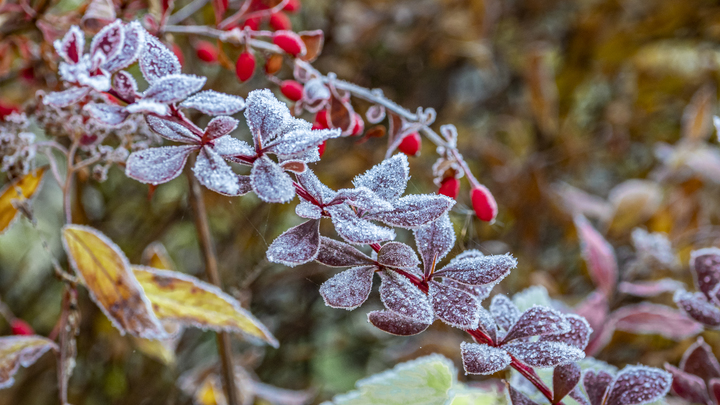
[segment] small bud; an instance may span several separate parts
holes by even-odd
[[[318,151],[321,158],[324,154],[326,146],[327,140],[325,140],[319,145],[318,146]]]
[[[274,13],[270,16],[269,23],[271,28],[277,31],[282,30],[289,30],[292,28],[292,24],[288,17],[285,13],[281,12],[276,12],[278,13]]]
[[[23,320],[19,319],[14,319],[11,323],[11,329],[13,335],[34,335],[35,333],[32,327],[28,323]]]
[[[289,99],[293,101],[298,101],[302,99],[303,93],[303,85],[298,82],[294,80],[286,80],[281,83],[280,88],[281,92]]]
[[[236,75],[241,82],[244,82],[250,79],[253,75],[255,68],[256,63],[254,55],[251,53],[246,51],[241,53],[237,60],[236,65]]]
[[[498,212],[497,204],[491,192],[485,186],[481,185],[471,190],[471,199],[474,210],[478,218],[484,221],[489,222],[494,220]]]
[[[299,35],[291,31],[277,31],[273,38],[273,43],[282,49],[289,54],[295,56],[304,52],[304,44],[302,40]]]
[[[414,132],[404,137],[398,148],[401,152],[409,156],[416,156],[419,152],[421,148],[422,142],[421,138],[419,134]]]
[[[325,110],[325,109],[318,112],[315,117],[315,124],[319,125],[319,129],[325,129],[329,128],[328,119],[328,110]]]
[[[195,45],[196,54],[199,59],[207,63],[213,63],[217,62],[218,58],[218,49],[211,43],[207,41],[198,41]]]
[[[459,193],[460,185],[460,180],[454,177],[448,177],[443,179],[439,188],[438,194],[447,196],[451,198],[456,199]]]
[[[181,65],[184,65],[184,56],[182,50],[179,45],[178,45],[175,43],[173,43],[172,50],[175,55],[178,59]]]
[[[253,18],[248,19],[243,23],[242,28],[248,28],[251,30],[256,31],[258,30],[260,26],[261,20],[258,16]]]
[[[289,0],[284,7],[283,10],[287,12],[294,13],[299,11],[301,7],[300,1],[298,0]]]

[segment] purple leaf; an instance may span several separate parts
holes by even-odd
[[[543,306],[534,306],[521,314],[517,321],[504,338],[502,342],[509,342],[513,340],[529,337],[561,333],[565,333],[570,331],[570,324],[565,319],[563,315],[557,311]]]
[[[303,122],[300,120],[295,120],[291,115],[286,105],[278,100],[269,89],[263,89],[250,92],[246,100],[246,108],[244,112],[245,117],[256,144],[264,144],[285,133],[292,124],[296,122]]]
[[[713,397],[714,403],[720,403],[720,379],[711,379],[709,383],[709,390]]]
[[[145,44],[144,49],[139,59],[139,64],[142,74],[150,84],[161,78],[168,75],[177,74],[181,73],[181,66],[179,61],[172,51],[170,50],[156,38],[150,35],[145,35]]]
[[[198,155],[196,163],[192,169],[195,176],[201,184],[211,190],[224,195],[231,196],[238,196],[251,191],[247,188],[241,188],[238,176],[221,157],[212,148],[205,146]]]
[[[406,154],[397,154],[375,166],[363,174],[356,177],[353,181],[355,188],[365,187],[376,193],[380,197],[389,201],[394,200],[404,193],[409,179],[409,167]]]
[[[710,347],[704,341],[702,337],[698,337],[697,341],[690,346],[685,352],[680,363],[680,368],[686,372],[698,376],[702,379],[707,382],[714,378],[720,378],[720,365],[717,360]]]
[[[325,237],[321,237],[321,241],[319,253],[316,260],[324,265],[334,267],[345,267],[369,265],[374,265],[375,263],[372,259],[354,247],[348,244]]]
[[[245,142],[235,138],[229,135],[225,135],[213,140],[213,148],[219,155],[224,157],[231,156],[251,156],[255,153],[250,145]]]
[[[121,124],[129,115],[125,108],[120,106],[109,104],[90,103],[84,107],[90,114],[95,119],[107,125],[113,126]]]
[[[505,369],[509,366],[512,360],[510,356],[505,350],[484,344],[461,342],[461,353],[464,369],[466,374],[471,374],[490,375]]]
[[[710,299],[714,298],[710,294],[713,289],[720,281],[720,249],[716,248],[706,248],[692,252],[690,261],[691,269],[697,289],[706,295]]]
[[[204,85],[207,79],[199,76],[182,74],[171,74],[157,79],[147,88],[143,94],[143,99],[146,100],[164,104],[174,103],[185,99],[189,96],[200,90]]]
[[[538,405],[538,403],[530,399],[526,395],[519,391],[515,389],[510,385],[506,383],[511,404],[514,405]]]
[[[85,97],[90,91],[90,89],[86,87],[72,87],[66,90],[58,92],[53,92],[46,94],[43,98],[43,103],[47,105],[52,105],[58,107],[66,107],[79,101]]]
[[[597,373],[593,370],[587,370],[583,378],[583,385],[590,401],[591,405],[601,405],[608,390],[613,381],[613,376],[603,371],[598,371]]]
[[[606,319],[608,315],[609,310],[607,298],[604,294],[598,291],[594,291],[574,309],[576,313],[587,320],[593,330],[596,336],[606,323]]]
[[[464,284],[448,278],[441,279],[441,283],[453,288],[455,288],[467,292],[471,294],[480,302],[488,297],[495,285],[496,284],[490,284],[475,286]]]
[[[54,46],[58,55],[62,57],[67,63],[76,64],[79,62],[83,52],[85,42],[85,38],[83,33],[77,26],[73,25],[64,36],[62,40],[57,40],[54,42]]]
[[[190,146],[174,146],[153,148],[137,151],[130,154],[126,163],[126,175],[141,182],[157,185],[171,180],[180,175],[190,153],[198,148],[192,145]]]
[[[479,329],[492,340],[493,344],[498,342],[497,335],[497,326],[494,319],[490,312],[479,306],[478,311],[478,315],[479,319],[478,328]]]
[[[580,349],[563,343],[555,342],[537,341],[539,342],[516,342],[504,345],[503,348],[528,365],[534,367],[552,367],[580,360],[585,357],[585,353]]]
[[[156,117],[151,115],[146,115],[146,122],[150,128],[164,138],[176,142],[182,143],[195,144],[200,142],[200,137],[194,134],[187,128],[175,122]]]
[[[322,209],[316,205],[306,201],[301,201],[295,208],[296,215],[297,215],[303,218],[312,219],[320,219],[322,216]]]
[[[292,180],[288,174],[283,171],[281,167],[271,160],[266,156],[262,156],[254,162],[251,173],[252,184],[253,188],[260,199],[266,202],[275,203],[284,203],[293,199],[295,192]]]
[[[134,21],[124,26],[124,38],[122,47],[119,53],[115,56],[107,61],[103,66],[108,72],[115,72],[130,65],[136,60],[137,60],[143,50],[145,42],[145,37],[146,33],[139,22]]]
[[[118,71],[114,76],[112,80],[112,87],[122,98],[131,103],[134,102],[137,89],[137,83],[133,76],[128,73],[124,71]]]
[[[377,267],[373,266],[364,266],[349,269],[337,274],[322,284],[320,288],[320,292],[327,306],[335,308],[341,308],[349,310],[353,310],[361,305],[367,300],[372,288],[372,282],[374,273]]]
[[[316,148],[324,141],[328,139],[335,138],[340,136],[340,129],[311,130],[311,124],[301,120],[302,124],[295,129],[277,138],[265,147],[268,153],[272,153],[283,157],[296,155],[304,152],[312,148]]]
[[[495,295],[491,301],[490,312],[494,319],[497,325],[506,331],[510,330],[517,321],[521,314],[519,310],[509,298],[503,295]]]
[[[464,284],[477,285],[495,283],[503,279],[517,264],[517,260],[507,253],[506,255],[481,256],[466,257],[461,259],[456,259],[440,270],[435,272],[435,276],[448,278]]]
[[[378,253],[377,260],[381,265],[398,268],[410,268],[415,267],[420,264],[416,254],[409,246],[399,242],[389,242],[382,246],[382,247]]]
[[[570,326],[570,330],[567,332],[541,336],[540,341],[552,341],[565,343],[583,350],[588,344],[591,335],[593,331],[586,319],[578,315],[572,314],[567,314],[563,316]]]
[[[131,113],[154,114],[160,116],[164,116],[168,115],[169,111],[167,105],[159,103],[149,100],[139,100],[134,103],[126,106],[126,110]]]
[[[628,294],[640,297],[653,297],[668,292],[672,292],[685,287],[684,283],[672,279],[666,278],[661,280],[642,282],[621,282],[618,286],[618,291],[622,293]]]
[[[557,366],[553,371],[553,403],[557,403],[570,393],[580,381],[581,375],[581,367],[575,362]]]
[[[706,296],[701,293],[692,293],[682,290],[677,290],[673,298],[677,306],[691,318],[709,327],[715,328],[720,326],[720,309],[713,304],[707,301]]]
[[[699,334],[703,329],[702,325],[676,310],[667,306],[649,303],[642,303],[634,305],[626,306],[618,309],[612,315],[617,330],[638,334],[658,334],[670,339],[676,340],[680,340]]]
[[[393,208],[392,204],[379,197],[372,191],[364,187],[352,189],[342,189],[338,191],[336,195],[328,204],[344,202],[362,210],[371,212],[392,210]]]
[[[384,310],[382,311],[372,311],[368,313],[368,321],[374,326],[383,331],[394,335],[403,336],[409,336],[418,334],[427,329],[430,325],[429,323],[425,323],[400,315],[391,311]]]
[[[618,373],[610,389],[606,402],[607,405],[638,405],[653,402],[664,397],[670,389],[672,380],[672,375],[664,370],[643,366],[627,366]]]
[[[228,134],[237,128],[239,121],[231,117],[225,116],[220,116],[212,119],[208,124],[205,129],[205,135],[209,141],[223,136]]]
[[[386,308],[401,315],[411,318],[422,323],[431,324],[434,319],[433,312],[427,297],[421,290],[410,282],[409,279],[393,271],[386,270],[379,273],[382,281],[379,292],[381,300]]]
[[[700,377],[685,372],[666,363],[664,368],[673,375],[673,379],[671,387],[674,393],[684,399],[692,403],[705,404],[710,404],[706,383]]]
[[[330,206],[325,209],[330,215],[336,231],[342,238],[351,243],[360,244],[367,244],[378,243],[394,239],[396,235],[392,229],[376,225],[358,217],[346,204],[341,205]]]
[[[466,330],[479,328],[479,316],[480,304],[471,294],[434,281],[430,281],[429,286],[429,295],[435,315],[441,320],[449,325],[457,328]]]
[[[99,52],[104,55],[104,60],[107,61],[119,54],[123,45],[125,33],[121,20],[118,19],[102,28],[94,37],[91,43],[90,50],[90,54],[94,57]]]
[[[337,193],[326,186],[319,180],[313,171],[308,170],[296,176],[299,182],[307,192],[317,200],[320,204],[328,204],[336,197]]]
[[[286,265],[291,267],[311,261],[317,257],[320,245],[319,220],[311,220],[289,229],[282,234],[272,242],[267,251],[267,257],[269,261]]]
[[[198,93],[188,98],[179,105],[182,107],[196,109],[204,114],[213,116],[220,115],[231,115],[237,113],[245,108],[245,101],[240,97],[223,93],[217,92],[213,90],[207,90]]]
[[[581,242],[582,251],[591,277],[596,286],[607,296],[611,296],[614,291],[618,275],[617,263],[614,251],[611,245],[596,231],[585,217],[578,214],[575,218],[575,223]]]
[[[452,248],[454,246],[456,238],[454,230],[448,214],[446,213],[436,220],[424,226],[414,230],[414,236],[417,247],[422,256],[425,274],[429,274],[434,270],[436,263],[443,259]]]
[[[414,228],[428,224],[437,219],[448,211],[454,205],[455,201],[448,197],[440,195],[410,195],[398,199],[393,202],[394,209],[392,211],[372,213],[366,216],[369,218],[378,220],[392,226],[407,228]]]

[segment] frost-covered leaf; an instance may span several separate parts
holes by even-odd
[[[436,220],[413,231],[416,244],[418,250],[422,256],[425,273],[428,274],[433,270],[436,263],[443,259],[452,248],[454,246],[456,238],[454,230],[448,214],[446,213]]]
[[[663,305],[648,303],[646,302],[638,304],[621,307],[612,314],[612,320],[614,321],[615,329],[637,334],[658,334],[677,341],[694,336],[703,331],[703,326],[697,322],[689,318],[678,310]]]
[[[680,362],[680,368],[686,372],[700,377],[705,381],[709,381],[714,378],[720,378],[720,365],[712,351],[711,347],[705,343],[702,337],[698,337],[697,341],[690,346],[685,352]]]
[[[489,309],[497,325],[506,331],[510,330],[522,314],[512,301],[506,296],[498,294],[494,296]]]
[[[668,278],[651,281],[621,282],[618,286],[618,291],[622,293],[633,295],[639,297],[652,297],[657,296],[663,293],[676,291],[676,290],[685,288],[685,284],[679,281]]]
[[[511,357],[506,351],[500,348],[494,347],[484,344],[461,342],[461,353],[464,369],[467,374],[472,374],[491,375],[508,367],[511,362]]]
[[[237,113],[245,108],[245,102],[242,97],[231,95],[210,90],[206,90],[198,93],[188,98],[179,105],[182,107],[195,109],[207,115],[231,115]]]
[[[448,286],[434,281],[430,281],[429,286],[429,296],[435,315],[441,320],[451,326],[465,330],[471,330],[478,328],[480,304],[474,296],[464,291],[452,288]]]
[[[394,335],[403,336],[409,336],[418,334],[426,330],[431,324],[423,322],[386,310],[381,311],[372,311],[368,313],[368,321],[374,326],[383,331]]]
[[[166,139],[177,142],[193,144],[200,142],[200,137],[194,134],[184,126],[172,121],[156,117],[151,115],[146,115],[146,122],[151,129]]]
[[[265,146],[266,151],[283,157],[292,156],[306,151],[311,148],[315,148],[327,139],[331,139],[340,136],[340,131],[336,129],[310,130],[311,125],[308,122],[307,125],[288,132],[282,136],[276,138]]]
[[[124,71],[119,71],[113,76],[112,83],[112,87],[123,99],[132,103],[135,98],[135,94],[138,88],[135,80],[132,75]]]
[[[396,199],[405,192],[409,178],[409,166],[406,154],[397,154],[375,166],[363,174],[356,177],[353,181],[355,188],[365,187],[371,190],[382,198],[390,201]]]
[[[510,398],[511,405],[538,405],[538,403],[532,400],[523,393],[515,389],[511,385],[507,384],[508,394]]]
[[[284,203],[292,200],[295,195],[295,191],[292,180],[288,174],[283,171],[281,167],[271,160],[266,156],[262,156],[254,162],[251,173],[251,177],[253,189],[261,200],[272,203]]]
[[[627,366],[618,373],[610,389],[606,402],[607,405],[636,405],[649,403],[660,399],[664,397],[670,389],[672,380],[672,375],[664,370],[643,366]]]
[[[154,115],[164,116],[168,115],[169,111],[167,105],[153,101],[149,100],[139,100],[134,103],[126,106],[126,110],[131,113],[156,114]]]
[[[249,144],[233,137],[229,135],[225,135],[218,138],[213,141],[213,148],[219,155],[224,157],[235,156],[244,156],[249,157],[254,155],[254,151]]]
[[[134,275],[127,258],[117,245],[104,235],[93,228],[76,225],[66,225],[62,231],[62,241],[72,267],[88,290],[90,296],[121,334],[128,333],[135,336],[151,339],[166,338],[166,332],[154,312],[150,302]]]
[[[409,246],[399,242],[389,242],[384,244],[378,253],[377,260],[381,265],[398,268],[410,268],[415,267],[420,264],[416,254]]]
[[[125,108],[117,105],[94,103],[90,103],[84,107],[90,114],[95,119],[105,124],[112,126],[122,124],[129,115]]]
[[[303,218],[312,219],[320,219],[322,216],[322,210],[318,206],[313,204],[306,201],[301,201],[295,208],[296,215],[297,215]]]
[[[583,387],[584,387],[591,405],[601,405],[603,401],[602,401],[613,381],[614,377],[606,372],[601,370],[602,371],[587,370],[583,378]]]
[[[714,298],[710,294],[713,289],[717,286],[720,281],[720,249],[714,248],[707,248],[694,251],[691,254],[690,264],[696,286],[698,290],[706,295],[710,299]]]
[[[480,285],[498,282],[508,275],[511,270],[515,268],[517,264],[517,260],[507,253],[506,255],[478,256],[467,257],[453,260],[445,267],[435,272],[435,276],[447,278],[466,284],[475,285]]]
[[[322,284],[320,288],[320,292],[327,306],[352,310],[363,304],[367,299],[372,288],[372,282],[374,273],[377,267],[373,266],[363,266],[349,269],[337,274]]]
[[[306,171],[296,176],[299,182],[307,192],[317,200],[320,204],[328,204],[336,197],[337,193],[326,186],[320,181],[313,171],[307,169]]]
[[[137,60],[143,51],[145,42],[146,41],[145,36],[148,35],[137,20],[124,25],[124,39],[122,48],[118,54],[103,64],[103,67],[110,72],[114,72],[127,67]]]
[[[608,296],[614,292],[618,274],[617,262],[613,248],[592,226],[584,216],[580,215],[575,217],[575,223],[581,242],[583,256],[585,260],[591,277],[596,286]]]
[[[18,371],[21,366],[27,368],[37,361],[40,357],[50,349],[57,350],[57,345],[52,341],[44,337],[32,335],[33,336],[6,336],[0,337],[0,389],[6,388],[12,386],[15,382],[13,377]]]
[[[223,136],[228,134],[237,128],[239,121],[231,117],[223,116],[212,118],[208,124],[205,129],[205,136],[208,140],[212,140]]]
[[[73,25],[67,32],[61,40],[57,40],[53,43],[57,53],[68,63],[77,64],[80,60],[83,53],[85,43],[85,39],[84,35],[78,26]]]
[[[45,169],[40,167],[34,171],[29,173],[24,176],[9,183],[0,189],[0,234],[7,230],[16,218],[19,211],[15,201],[23,201],[31,199],[36,194],[40,187]]]
[[[329,203],[345,202],[353,206],[362,210],[371,212],[378,211],[385,211],[392,210],[393,208],[392,204],[376,195],[375,193],[364,187],[359,188],[338,190],[336,196]]]
[[[715,328],[720,326],[720,309],[712,303],[708,302],[706,296],[701,293],[692,293],[682,290],[677,290],[673,298],[677,306],[691,318],[709,327]]]
[[[528,365],[534,367],[552,367],[577,361],[584,358],[585,354],[581,349],[562,343],[556,342],[539,341],[535,342],[516,342],[504,345],[502,347],[516,357]]]
[[[269,261],[284,264],[291,267],[311,261],[317,257],[320,247],[319,220],[311,220],[289,229],[274,240],[267,250],[267,257]]]
[[[580,349],[585,349],[590,339],[590,337],[593,331],[586,319],[581,316],[573,314],[565,314],[564,317],[570,326],[570,330],[566,332],[541,336],[539,340],[546,341],[552,341],[565,343]]]
[[[211,190],[224,195],[231,196],[238,196],[246,193],[251,190],[248,188],[242,188],[239,181],[239,177],[222,158],[212,148],[205,146],[198,155],[196,162],[192,169],[195,176],[201,184]]]
[[[649,180],[635,179],[629,179],[617,185],[611,189],[608,196],[608,200],[614,207],[614,213],[611,225],[611,229],[622,230],[628,229],[641,223],[651,217],[659,208],[662,202],[662,189],[658,183]]]
[[[579,365],[575,362],[557,366],[553,371],[553,403],[557,403],[570,393],[580,381],[582,371]]]
[[[704,404],[708,404],[710,400],[706,384],[700,377],[687,373],[668,364],[665,364],[665,369],[672,374],[673,378],[671,387],[674,393],[684,399],[692,403]]]
[[[153,148],[133,152],[128,158],[126,164],[126,175],[141,182],[157,185],[171,180],[180,175],[190,153],[198,148],[193,145],[175,146]]]
[[[650,233],[640,228],[636,228],[631,232],[632,242],[634,247],[640,257],[645,260],[651,259],[663,266],[669,267],[673,267],[676,261],[674,250],[667,234],[663,233]]]
[[[111,59],[120,53],[122,48],[125,35],[124,29],[121,20],[118,19],[102,28],[93,38],[90,48],[90,55],[94,56],[99,52],[103,54],[106,61]]]
[[[490,312],[479,306],[478,311],[478,319],[479,317],[478,327],[481,331],[491,339],[493,343],[498,343],[497,334],[497,326],[494,319]]]
[[[145,44],[144,49],[139,59],[139,64],[142,74],[150,84],[161,78],[168,75],[177,74],[181,73],[181,65],[174,53],[163,44],[155,37],[149,35],[145,35]]]
[[[379,292],[381,300],[386,308],[401,315],[409,317],[423,323],[431,324],[434,319],[433,311],[426,295],[416,286],[409,281],[409,279],[393,271],[386,270],[379,273],[382,281]]]
[[[319,252],[316,260],[325,265],[333,267],[347,267],[356,266],[373,265],[375,261],[351,245],[329,238],[321,236],[321,242]]]
[[[327,207],[326,211],[330,214],[337,233],[348,242],[358,244],[368,244],[384,242],[395,238],[395,233],[392,229],[380,226],[360,218],[347,206],[343,204]]]
[[[560,333],[565,333],[570,331],[570,325],[561,313],[553,309],[541,306],[534,306],[521,314],[517,321],[509,331],[503,340],[505,342],[528,337],[546,335]]]
[[[87,95],[90,91],[90,89],[86,87],[72,87],[66,90],[58,92],[50,92],[43,97],[43,104],[50,105],[57,107],[66,107],[79,101]]]
[[[248,126],[256,142],[260,141],[263,146],[267,142],[284,133],[294,120],[285,104],[276,99],[269,89],[263,89],[250,92],[246,100],[246,108],[244,112]]]
[[[367,217],[372,219],[376,219],[392,226],[407,228],[413,228],[428,224],[434,221],[447,212],[454,205],[455,200],[445,196],[437,195],[410,195],[398,199],[393,202],[394,210],[383,212],[371,213]]]
[[[143,99],[165,104],[174,103],[183,100],[200,90],[204,85],[207,79],[199,76],[182,74],[171,74],[153,81],[143,94]]]
[[[714,379],[709,382],[709,390],[711,393],[713,397],[714,402],[716,403],[720,403],[720,379]]]
[[[261,322],[249,312],[241,307],[238,301],[215,286],[202,281],[194,277],[173,271],[161,270],[143,266],[133,266],[132,270],[153,306],[155,312],[160,319],[173,321],[189,326],[220,331],[239,333],[261,339],[274,347],[278,347],[278,342]]]

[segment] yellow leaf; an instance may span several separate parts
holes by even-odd
[[[199,405],[226,405],[227,401],[224,394],[220,380],[217,376],[210,376],[205,379],[198,389],[195,394],[195,403]]]
[[[147,246],[143,252],[142,257],[142,262],[143,264],[153,268],[167,270],[176,270],[176,267],[163,244],[156,241]]]
[[[63,244],[72,266],[89,291],[90,296],[122,334],[128,333],[135,336],[151,339],[167,338],[167,334],[152,310],[149,302],[141,286],[135,278],[128,260],[118,246],[101,233],[93,228],[76,225],[66,225],[63,229]]]
[[[262,323],[246,310],[241,307],[238,301],[214,286],[193,277],[177,272],[162,270],[141,266],[132,266],[135,276],[142,286],[150,301],[154,311],[160,319],[177,321],[186,325],[218,331],[237,332],[262,339],[276,348],[279,344]]]
[[[57,350],[56,344],[50,340],[40,336],[6,336],[0,338],[0,389],[10,387],[14,382],[13,376],[17,373],[20,366],[27,367],[34,363],[38,359],[46,352],[51,349]]]
[[[170,366],[176,364],[176,355],[174,347],[168,340],[154,340],[132,337],[133,343],[135,347],[146,355]]]
[[[0,233],[4,232],[10,225],[18,214],[18,209],[12,204],[13,200],[19,200],[30,199],[39,189],[44,172],[44,168],[41,168],[7,185],[0,190]]]

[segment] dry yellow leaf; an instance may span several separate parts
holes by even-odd
[[[142,257],[142,262],[143,264],[153,268],[167,270],[176,270],[177,268],[172,260],[163,244],[156,241],[147,246],[143,252]]]
[[[249,312],[241,307],[238,301],[218,288],[191,276],[177,272],[162,270],[141,266],[133,266],[134,275],[140,283],[151,303],[154,311],[160,319],[176,321],[186,325],[218,331],[237,332],[262,339],[276,348],[279,344],[262,323]]]
[[[17,200],[30,199],[39,189],[44,172],[44,168],[40,168],[13,182],[7,185],[0,190],[0,233],[4,232],[10,225],[16,217],[18,213],[18,209],[13,204],[13,200]]]
[[[71,264],[82,281],[89,291],[90,296],[122,334],[126,332],[132,335],[149,339],[162,339],[168,336],[152,310],[150,303],[141,286],[135,278],[128,260],[118,246],[103,234],[93,228],[76,225],[66,225],[63,229],[63,243]]]
[[[20,366],[28,367],[36,361],[46,352],[51,349],[57,350],[56,344],[49,339],[39,336],[6,336],[0,338],[0,388],[5,388],[11,386],[14,382],[13,376],[16,374]]]
[[[223,390],[221,382],[219,377],[215,375],[211,375],[203,381],[203,382],[195,393],[195,403],[199,405],[226,405],[227,401]]]

